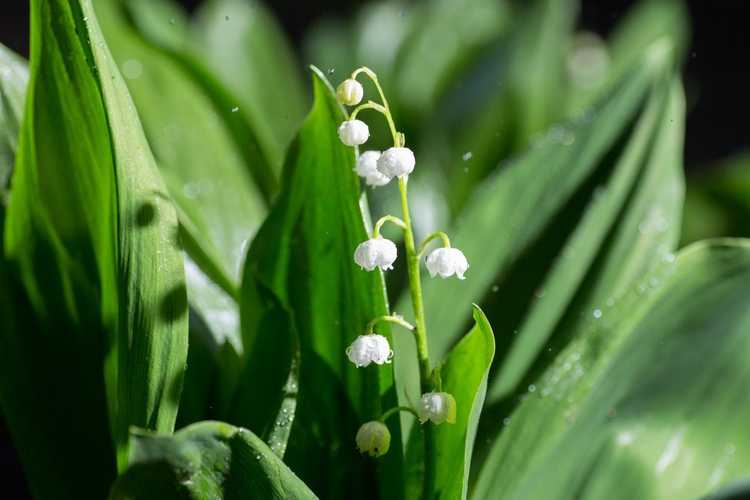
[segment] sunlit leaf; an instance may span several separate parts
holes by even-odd
[[[22,283],[28,300],[20,293],[17,314],[33,311],[34,328],[22,330],[16,316],[14,328],[3,328],[3,365],[13,376],[3,378],[3,409],[29,476],[33,492],[40,497],[74,495],[77,490],[101,497],[114,474],[115,448],[120,466],[126,462],[128,426],[137,425],[169,433],[175,422],[187,351],[187,301],[177,237],[177,218],[158,173],[126,87],[102,38],[90,1],[32,1],[31,75],[5,231],[7,274]],[[90,470],[70,458],[72,448],[91,465]],[[75,387],[76,398],[65,396]],[[97,475],[94,481],[83,476]]]
[[[750,454],[740,445],[748,439],[748,395],[746,389],[750,375],[746,361],[750,346],[747,333],[750,322],[747,294],[750,273],[750,247],[746,240],[727,240],[696,244],[680,253],[674,264],[667,263],[651,275],[645,292],[636,287],[613,308],[610,319],[596,323],[561,354],[514,413],[482,470],[475,492],[476,498],[615,498],[654,498],[695,499],[746,475]]]
[[[13,167],[21,122],[24,99],[28,80],[28,68],[26,62],[20,57],[0,43],[0,205],[6,205],[6,192]]]
[[[464,318],[454,312],[468,308],[472,301],[486,296],[484,308],[496,333],[498,366],[504,370],[504,381],[493,388],[495,400],[515,388],[565,316],[581,314],[583,305],[574,300],[586,284],[585,278],[604,261],[616,269],[608,272],[608,282],[595,286],[598,291],[593,301],[606,302],[609,285],[623,287],[653,260],[673,250],[674,232],[650,231],[642,251],[631,253],[626,249],[643,239],[637,228],[654,205],[659,229],[678,225],[666,217],[679,213],[680,192],[679,163],[679,138],[666,134],[662,140],[666,145],[652,146],[652,138],[661,122],[665,126],[681,116],[679,106],[670,117],[664,113],[671,84],[666,74],[664,48],[655,47],[650,63],[640,65],[609,98],[602,102],[590,115],[559,129],[554,129],[528,153],[483,183],[473,196],[450,233],[455,246],[463,250],[471,264],[466,280],[427,280],[424,289],[431,354],[442,356],[463,328]],[[660,201],[643,201],[644,195],[630,195],[641,190],[656,191],[653,180],[636,182],[647,165],[664,166],[660,147],[667,150],[670,163]],[[416,368],[396,359],[400,380],[416,381]],[[607,239],[623,227],[624,236],[612,240],[624,240],[610,247]],[[606,255],[620,255],[624,253],[631,264],[615,263]],[[622,209],[626,202],[638,205],[632,214]],[[396,337],[397,349],[414,349]],[[640,129],[632,128],[637,119],[641,121]],[[406,311],[403,300],[397,310]],[[647,178],[662,176],[658,173],[643,176]],[[508,358],[512,346],[514,359]]]
[[[450,352],[440,367],[442,390],[454,396],[457,404],[456,424],[442,424],[434,430],[434,486],[430,498],[466,498],[471,460],[480,415],[483,406],[488,376],[494,353],[494,339],[492,329],[482,311],[475,305],[473,313],[475,325]]]
[[[335,129],[345,116],[324,76],[313,70],[314,105],[290,151],[283,174],[284,186],[278,202],[250,248],[246,262],[241,304],[243,336],[247,362],[230,421],[253,424],[252,430],[260,432],[254,411],[269,415],[272,419],[281,418],[282,425],[292,425],[284,460],[319,496],[335,498],[343,496],[361,497],[378,494],[366,478],[378,474],[382,497],[399,498],[403,495],[401,476],[400,433],[398,425],[391,425],[392,451],[375,463],[357,453],[353,439],[360,424],[378,417],[381,411],[397,403],[391,366],[356,368],[345,356],[346,347],[361,333],[369,319],[387,312],[381,274],[364,272],[351,260],[355,246],[368,237],[359,203],[359,180],[353,171],[354,151],[340,142]],[[284,389],[294,365],[294,349],[299,348],[299,392],[293,424],[288,421],[289,415],[275,414],[288,391]]]
[[[248,117],[272,166],[278,170],[283,162],[286,150],[304,116],[308,101],[300,76],[301,72],[290,46],[273,16],[260,2],[241,0],[209,0],[201,6],[192,32],[195,37],[195,48],[207,65],[232,92],[239,99],[235,106]]]

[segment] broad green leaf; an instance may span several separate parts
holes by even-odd
[[[183,247],[191,258],[186,262],[186,275],[189,301],[202,318],[203,333],[209,333],[213,338],[196,339],[195,347],[205,348],[202,353],[190,353],[208,362],[226,342],[238,353],[242,350],[239,329],[239,310],[234,298],[247,241],[253,236],[265,216],[265,200],[254,183],[251,172],[227,124],[215,108],[214,102],[185,66],[168,53],[147,43],[127,23],[118,0],[104,0],[96,4],[109,45],[125,76],[161,171],[166,178],[170,194],[179,207]],[[197,393],[207,396],[200,377],[189,372],[199,367],[208,368],[202,364],[188,363],[187,382],[198,382]],[[191,400],[195,393],[191,384],[186,388],[185,397]],[[234,385],[227,374],[221,385]],[[169,88],[168,94],[158,90]]]
[[[7,190],[14,162],[22,116],[24,99],[28,80],[28,68],[26,62],[20,57],[0,43],[0,205],[4,206],[7,202]]]
[[[117,481],[109,498],[113,500],[136,499],[140,500],[203,499],[236,500],[250,498],[274,500],[301,500],[317,498],[301,480],[252,432],[220,422],[202,422],[190,426],[171,436],[148,433],[141,430],[134,430],[131,435],[131,447],[129,467]]]
[[[513,343],[489,390],[489,398],[501,398],[511,393],[554,333],[557,342],[576,333],[587,319],[598,320],[606,311],[606,302],[614,300],[662,258],[667,258],[677,244],[682,196],[681,158],[684,115],[684,100],[680,86],[667,81],[656,86],[614,165],[612,176],[595,191],[590,204],[561,250],[559,261],[552,263],[537,292],[537,297],[520,324],[518,337]],[[631,193],[635,193],[631,203]]]
[[[444,499],[466,499],[470,466],[480,414],[483,406],[488,376],[494,353],[494,338],[492,329],[485,316],[476,305],[473,313],[475,325],[469,332],[450,352],[440,367],[442,390],[453,395],[457,405],[456,423],[437,426],[434,431],[434,459],[435,465],[433,490],[427,498]]]
[[[286,150],[304,116],[308,101],[300,76],[300,69],[289,44],[273,16],[260,2],[244,0],[209,0],[200,7],[192,33],[195,37],[195,49],[207,65],[232,92],[238,99],[236,106],[247,116],[257,135],[270,164],[278,171],[284,159]]]
[[[77,466],[61,447],[43,448],[49,433],[59,433],[61,422],[68,422],[70,435],[79,436],[92,429],[91,439],[80,442],[80,453],[91,453],[106,470],[113,459],[103,442],[102,423],[109,416],[111,437],[121,466],[126,461],[128,426],[137,425],[166,432],[173,430],[187,354],[187,305],[181,258],[177,244],[177,222],[126,88],[102,38],[90,1],[36,0],[32,2],[31,77],[5,232],[5,248],[12,274],[18,272],[38,324],[35,334],[4,329],[7,342],[18,347],[17,356],[36,356],[49,362],[43,364],[14,362],[13,380],[32,378],[43,383],[23,388],[37,395],[34,405],[23,404],[18,397],[4,397],[3,406],[19,449],[26,451],[25,463],[35,462],[36,450],[47,449],[63,471]],[[31,483],[40,496],[54,495],[55,485],[41,468],[31,463]],[[70,387],[86,387],[81,396],[86,405],[61,397]],[[59,349],[62,341],[79,348]],[[38,397],[59,390],[55,397]],[[77,487],[89,492],[85,483]],[[63,495],[74,495],[75,487]]]
[[[266,125],[240,105],[242,97],[234,92],[230,84],[211,68],[212,60],[196,52],[193,34],[186,14],[182,11],[181,6],[172,0],[118,0],[121,5],[126,8],[129,18],[143,38],[164,51],[177,63],[181,65],[183,70],[192,76],[194,84],[200,86],[206,97],[212,100],[214,111],[231,134],[264,200],[268,203],[277,195],[278,186],[276,176],[277,165],[273,164],[260,130]],[[256,59],[253,64],[260,63]],[[206,47],[201,47],[199,53]]]
[[[723,160],[688,178],[685,209],[682,232],[682,243],[684,244],[710,237],[731,236],[750,236],[750,226],[748,222],[750,215],[750,154],[744,152]]]
[[[450,205],[455,214],[463,206],[476,184],[496,168],[501,161],[527,148],[535,137],[564,116],[564,98],[566,94],[565,55],[573,27],[578,4],[576,0],[537,0],[529,3],[517,14],[509,36],[499,41],[473,68],[474,76],[466,76],[473,84],[460,84],[455,94],[442,106],[446,108],[441,118],[446,124],[452,136],[448,138],[453,145],[452,157],[443,160],[453,180],[449,194]]]
[[[747,293],[750,270],[750,243],[746,240],[719,240],[696,244],[681,252],[673,264],[666,264],[652,274],[645,292],[635,286],[613,310],[609,320],[597,322],[565,350],[556,360],[512,416],[485,465],[474,493],[476,498],[613,498],[653,498],[690,499],[699,497],[745,476],[750,460],[750,453],[740,445],[750,437],[748,427],[747,360],[750,344],[747,334],[750,322]]]
[[[478,51],[499,37],[506,28],[509,20],[507,3],[503,1],[489,0],[472,1],[464,0],[434,0],[412,6],[410,14],[411,28],[402,46],[395,74],[395,81],[398,92],[398,100],[410,111],[421,115],[436,105],[439,94],[452,74],[472,61]]]
[[[357,368],[345,357],[345,350],[371,318],[387,313],[382,275],[361,270],[351,259],[356,245],[367,238],[358,179],[353,170],[354,150],[342,145],[335,130],[345,116],[323,74],[313,70],[314,104],[290,150],[283,174],[283,188],[279,200],[248,251],[243,282],[241,313],[247,364],[229,420],[239,424],[252,423],[251,431],[261,433],[269,424],[258,425],[257,412],[263,412],[268,423],[285,416],[279,407],[290,392],[284,389],[295,369],[295,351],[299,351],[298,395],[293,423],[283,418],[281,426],[292,425],[285,457],[286,462],[320,497],[399,498],[403,496],[401,444],[399,425],[390,425],[392,451],[375,462],[357,453],[353,439],[360,424],[378,417],[383,410],[397,404],[391,366]],[[377,474],[379,487],[373,487],[372,479]]]
[[[506,366],[510,345],[519,342],[520,358],[514,361],[515,371],[503,385],[515,386],[543,349],[545,341],[566,314],[578,314],[593,301],[606,302],[609,284],[596,285],[597,294],[584,301],[575,301],[588,273],[601,266],[602,260],[620,271],[607,271],[611,279],[626,282],[658,254],[671,252],[674,232],[649,231],[648,242],[637,243],[642,239],[639,231],[633,232],[651,209],[644,195],[630,194],[642,189],[652,192],[654,180],[638,180],[650,154],[657,166],[663,161],[651,150],[652,136],[658,129],[657,124],[670,122],[663,114],[671,84],[666,77],[662,50],[656,47],[656,53],[623,81],[617,90],[588,115],[560,129],[553,129],[524,156],[486,180],[474,194],[450,234],[455,246],[463,250],[471,265],[466,280],[428,280],[423,284],[431,354],[442,356],[462,329],[465,320],[456,311],[467,309],[472,301],[486,296],[486,310],[496,333],[498,366]],[[680,180],[671,173],[663,182],[667,188],[661,195],[669,208],[661,210],[664,218],[676,212],[672,204],[679,203]],[[396,360],[399,377],[413,391],[416,371],[408,355]],[[633,261],[625,266],[615,262],[606,255],[627,255]],[[396,350],[413,350],[412,346],[396,337]],[[679,156],[672,154],[668,172],[676,172]],[[534,328],[513,336],[524,320]],[[639,207],[630,215],[623,208],[626,202]],[[638,120],[644,122],[636,136],[632,125]],[[402,300],[396,310],[407,312],[406,301]],[[628,253],[631,245],[637,245],[643,251]],[[557,290],[551,301],[544,297],[552,289]],[[609,246],[607,236],[619,243]],[[679,107],[672,118],[679,119]],[[618,231],[627,235],[615,238]],[[552,281],[552,273],[561,276]],[[663,174],[642,175],[649,178]]]
[[[264,200],[253,182],[249,166],[245,165],[238,145],[234,143],[228,127],[217,112],[210,98],[184,67],[167,53],[148,44],[127,24],[118,0],[105,0],[96,4],[110,48],[123,72],[160,168],[175,186],[173,195],[183,212],[190,220],[188,228],[197,230],[197,237],[214,255],[218,255],[224,271],[234,283],[238,280],[243,254],[243,245],[256,231],[265,215]],[[155,90],[169,88],[169,94]]]

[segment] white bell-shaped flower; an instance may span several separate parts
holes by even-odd
[[[455,248],[438,248],[430,253],[426,259],[425,264],[432,278],[438,275],[444,279],[455,274],[461,280],[465,279],[464,274],[469,267],[468,261],[462,252]]]
[[[455,399],[451,394],[443,392],[430,392],[422,395],[420,399],[420,403],[417,409],[420,423],[425,423],[428,419],[438,426],[444,422],[451,424],[455,423],[456,419],[456,403]]]
[[[369,137],[369,129],[366,123],[356,119],[348,120],[343,122],[338,129],[338,135],[343,143],[348,146],[356,146],[365,143]]]
[[[377,162],[377,170],[389,178],[400,177],[410,174],[414,170],[415,164],[415,157],[413,153],[409,148],[403,147],[391,147],[381,154]]]
[[[340,103],[351,106],[359,104],[363,98],[364,92],[363,86],[357,80],[349,78],[340,83],[336,93],[337,99]]]
[[[389,449],[391,438],[390,433],[386,425],[379,421],[371,421],[362,425],[357,432],[355,439],[358,450],[362,453],[366,453],[373,457],[378,457],[386,454]]]
[[[368,271],[372,271],[377,267],[384,271],[393,269],[393,264],[397,257],[397,246],[391,241],[381,237],[367,240],[359,244],[356,249],[354,255],[354,262]]]
[[[392,180],[377,170],[377,160],[381,155],[380,151],[367,151],[362,153],[357,160],[355,170],[360,177],[364,178],[367,185],[375,187],[382,186],[388,184]]]
[[[349,360],[358,367],[365,367],[372,363],[379,365],[390,363],[393,356],[393,352],[390,347],[388,341],[384,336],[376,334],[359,335],[346,350],[346,354]]]

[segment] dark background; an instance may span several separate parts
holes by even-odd
[[[688,102],[685,160],[688,170],[692,172],[705,168],[715,161],[747,148],[750,143],[750,74],[748,50],[750,46],[750,31],[747,26],[750,15],[750,3],[746,0],[688,0],[688,5],[692,22],[692,44],[684,71]],[[290,36],[298,46],[307,27],[321,16],[330,14],[345,17],[357,10],[364,0],[267,0],[266,4],[271,7]],[[0,41],[24,56],[28,55],[28,2],[24,0],[5,0],[0,6]],[[579,27],[606,35],[633,4],[634,0],[583,0],[579,20]],[[21,469],[17,462],[9,437],[0,416],[0,482],[6,499],[28,498]],[[189,10],[199,4],[201,0],[181,0]]]

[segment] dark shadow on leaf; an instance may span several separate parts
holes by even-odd
[[[160,318],[163,321],[167,323],[171,323],[181,318],[188,311],[187,293],[185,284],[181,282],[176,285],[163,297],[159,308]]]
[[[141,228],[146,227],[152,225],[156,221],[157,217],[157,212],[156,208],[154,204],[150,202],[143,202],[137,209],[135,213],[135,222],[136,226]]]

